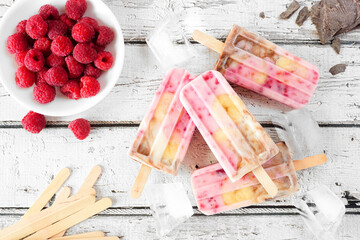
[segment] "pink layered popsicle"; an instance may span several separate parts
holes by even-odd
[[[180,102],[179,95],[183,86],[190,82],[193,78],[185,69],[173,69],[167,73],[162,82],[148,111],[140,125],[136,138],[129,151],[129,156],[133,159],[149,166],[171,174],[176,175],[183,160],[192,137],[195,128],[194,124]]]
[[[236,182],[232,182],[228,177],[219,163],[217,163],[194,171],[191,178],[192,186],[195,197],[199,210],[205,214],[210,215],[259,203],[271,198],[253,174],[254,173],[249,173]],[[278,188],[278,194],[276,198],[284,197],[292,194],[298,190],[298,184],[295,169],[287,146],[282,142],[277,144],[280,150],[280,152],[273,158],[264,164],[263,166]]]
[[[257,168],[273,157],[278,153],[278,149],[275,143],[251,114],[239,97],[220,73],[216,71],[209,71],[199,76],[184,87],[181,93],[181,101],[210,148],[231,180],[236,181],[240,179],[249,172]]]

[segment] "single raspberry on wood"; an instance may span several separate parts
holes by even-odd
[[[98,78],[101,76],[102,72],[101,70],[95,67],[91,64],[87,64],[85,68],[84,73],[85,76],[89,76],[97,79]]]
[[[36,40],[33,47],[36,49],[40,50],[43,54],[43,55],[48,56],[51,54],[51,48],[50,50],[51,44],[51,40],[47,38],[41,38],[37,40]]]
[[[48,68],[44,67],[43,69],[36,73],[36,77],[35,84],[38,85],[42,83],[46,83],[46,78],[45,80],[46,73],[48,70]]]
[[[71,99],[75,99],[76,100],[80,98],[81,98],[80,91],[80,81],[77,79],[72,79],[67,82],[60,88],[61,93],[62,93],[66,96]]]
[[[55,20],[59,18],[59,13],[57,9],[53,6],[49,4],[45,4],[47,5],[43,5],[39,10],[39,15],[45,20],[50,20],[48,19]]]
[[[99,34],[98,35],[97,39],[96,44],[100,46],[105,46],[112,42],[114,39],[114,32],[109,27],[105,26],[99,26],[97,30]]]
[[[87,3],[86,0],[68,0],[65,5],[65,10],[68,17],[74,20],[78,20],[79,19],[83,16],[86,11],[87,7]]]
[[[23,66],[19,68],[18,68],[16,73],[15,76],[15,81],[18,87],[19,86],[21,88],[28,88],[32,86],[35,83],[36,77],[35,73],[31,71],[24,66]]]
[[[64,57],[70,54],[73,50],[73,45],[71,41],[68,37],[62,36],[58,36],[58,37],[54,39],[51,45],[51,49],[53,53],[59,56],[64,56]]]
[[[90,42],[94,37],[95,35],[95,31],[93,27],[87,23],[83,22],[78,22],[72,29],[72,36],[74,40],[80,43],[86,42]]]
[[[36,85],[33,90],[33,93],[35,101],[41,104],[46,104],[53,101],[55,99],[56,93],[55,88],[51,86],[46,83],[41,83],[37,85]]]
[[[60,20],[65,23],[68,27],[68,31],[69,30],[71,31],[73,26],[76,24],[76,21],[72,19],[70,19],[65,13],[60,16]]]
[[[81,118],[73,121],[68,125],[68,127],[74,134],[77,139],[82,140],[83,140],[89,135],[91,127],[89,122],[85,119]]]
[[[7,38],[7,48],[9,52],[9,53],[13,54],[26,51],[28,47],[28,44],[27,39],[25,35],[21,33],[15,33]]]
[[[80,85],[81,89],[80,91],[81,97],[86,98],[94,96],[98,94],[100,90],[100,85],[98,81],[95,78],[87,76],[85,76],[80,79]]]
[[[41,51],[37,49],[32,49],[28,51],[25,57],[25,58],[24,62],[26,67],[30,70],[34,72],[38,72],[39,71],[43,68],[45,64],[45,60]]]
[[[26,24],[27,20],[22,20],[21,23],[20,21],[16,27],[16,32],[19,33],[24,33],[22,34],[26,33]]]
[[[25,66],[24,59],[25,61],[25,57],[27,53],[28,52],[19,52],[21,53],[17,53],[15,56],[15,60],[17,64],[19,67],[24,66]]]
[[[94,19],[89,17],[85,17],[81,18],[78,22],[79,23],[86,23],[90,25],[94,28],[95,31],[97,31],[97,29],[99,26],[99,25],[97,21],[97,20]]]
[[[30,37],[34,39],[38,39],[44,37],[47,33],[48,29],[48,25],[43,18],[39,15],[34,15],[27,20],[26,27],[26,32]]]
[[[72,56],[69,56],[65,58],[66,63],[69,74],[69,78],[76,78],[81,76],[84,71],[84,65],[75,60],[76,59]]]
[[[63,86],[68,80],[68,75],[65,69],[61,67],[51,67],[47,72],[45,76],[46,81],[49,85],[54,86]]]
[[[93,62],[97,55],[97,54],[96,50],[86,43],[80,43],[76,45],[73,51],[73,55],[76,60],[81,63],[86,64]]]
[[[94,65],[99,69],[105,71],[111,68],[111,67],[113,63],[113,58],[111,53],[106,51],[98,53],[96,58],[94,62]]]
[[[25,115],[21,122],[24,129],[28,131],[29,132],[36,134],[40,133],[45,127],[46,125],[46,120],[44,115],[31,111]]]
[[[59,20],[49,20],[48,22],[47,20],[48,26],[48,37],[52,40],[53,40],[59,36],[66,36],[68,31],[68,27],[63,21]]]
[[[52,67],[60,67],[65,65],[65,58],[52,53],[53,54],[50,54],[46,61],[47,66]]]

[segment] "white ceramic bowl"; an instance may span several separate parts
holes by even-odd
[[[35,101],[33,97],[33,87],[22,89],[17,86],[14,79],[17,68],[15,60],[15,56],[8,53],[6,45],[7,37],[15,33],[16,25],[22,20],[27,19],[33,15],[37,14],[40,7],[45,4],[52,4],[59,10],[60,14],[64,13],[66,0],[16,0],[12,7],[7,11],[0,24],[0,77],[4,86],[13,98],[30,110],[49,116],[64,116],[73,115],[84,111],[92,107],[101,101],[112,89],[119,78],[123,65],[125,48],[121,29],[116,18],[109,8],[100,0],[87,0],[88,4],[88,8],[84,16],[92,17],[97,19],[100,25],[106,25],[113,29],[115,33],[115,38],[113,42],[106,47],[106,51],[112,52],[114,59],[114,63],[111,69],[103,73],[98,80],[101,86],[101,90],[96,96],[89,98],[85,98],[77,100],[68,99],[58,90],[54,101],[47,104],[40,104]]]

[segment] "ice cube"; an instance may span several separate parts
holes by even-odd
[[[291,152],[293,159],[299,160],[304,158],[318,154],[323,153],[324,147],[322,139],[320,127],[307,109],[301,108],[303,109],[299,109],[273,116],[272,121],[275,125],[279,125],[276,128],[277,133],[281,141],[285,141]]]
[[[183,28],[182,28],[180,19],[182,18],[181,14],[173,13],[169,13],[168,16],[161,20],[159,25],[155,29],[154,31],[150,33],[146,39],[147,44],[163,68],[167,69],[174,67],[181,67],[181,65],[193,58],[195,55],[195,51],[191,44],[186,37]]]
[[[300,215],[302,216],[305,223],[318,240],[327,240],[336,239],[336,232],[340,224],[345,213],[345,206],[341,199],[334,194],[329,188],[323,185],[321,185],[309,191],[295,201],[295,205],[299,211]]]
[[[157,233],[159,236],[163,236],[171,232],[175,228],[192,216],[194,212],[192,206],[184,188],[181,183],[168,183],[166,184],[153,184],[149,186],[146,195],[155,220]]]

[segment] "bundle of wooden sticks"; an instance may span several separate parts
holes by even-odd
[[[108,208],[113,204],[110,198],[103,198],[96,202],[96,192],[93,187],[97,181],[101,174],[102,170],[100,166],[95,166],[87,177],[77,193],[71,196],[71,187],[64,187],[60,189],[71,174],[70,169],[66,168],[62,169],[35,202],[18,222],[0,231],[0,240],[33,239],[40,240],[44,239],[61,240],[72,239],[83,240],[87,239],[108,240],[120,239],[117,237],[106,237],[104,232],[98,231],[91,232],[74,235],[64,236],[67,230],[73,226],[83,221]],[[45,207],[51,199],[59,190],[60,191],[52,205],[46,209]]]

